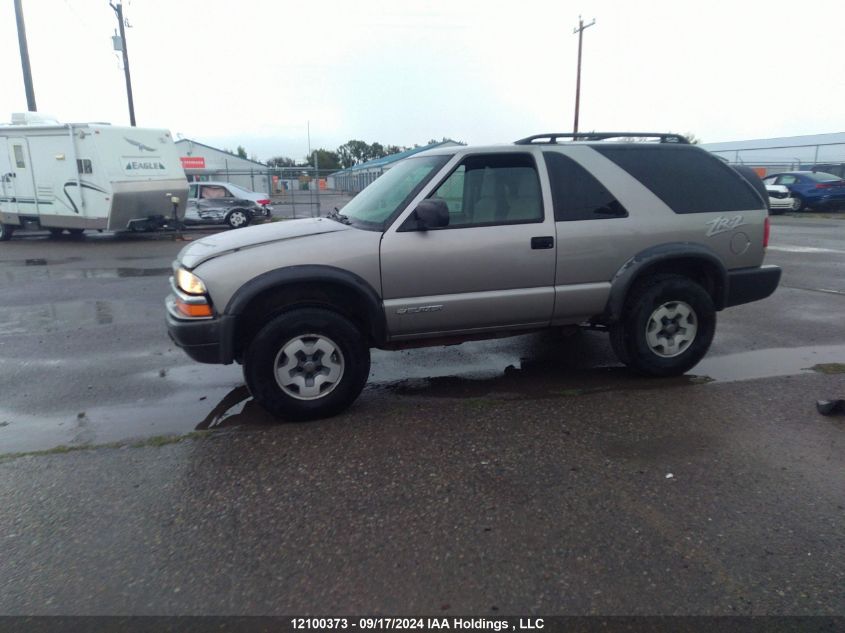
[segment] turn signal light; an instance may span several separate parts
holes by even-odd
[[[186,316],[191,317],[209,317],[213,316],[211,305],[205,304],[187,303],[178,298],[177,298],[175,303],[177,310]]]

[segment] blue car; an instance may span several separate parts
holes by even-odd
[[[812,209],[825,209],[839,207],[845,207],[845,180],[837,176],[822,172],[800,171],[794,171],[768,175],[763,180],[765,184],[774,184],[787,186],[794,200],[792,211],[798,211]]]

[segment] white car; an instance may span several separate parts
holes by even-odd
[[[270,204],[271,200],[268,194],[255,192],[231,183],[219,181],[202,181],[190,183],[186,211],[184,219],[185,224],[226,223],[232,228],[238,228],[256,221],[262,221],[272,216]]]
[[[784,185],[765,184],[768,195],[769,208],[772,214],[779,214],[793,209],[797,201],[792,197],[788,188]]]

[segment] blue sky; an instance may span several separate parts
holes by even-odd
[[[445,136],[473,143],[507,142],[533,133],[572,129],[577,38],[572,32],[580,15],[598,22],[585,32],[580,129],[690,131],[707,142],[844,131],[845,80],[839,64],[845,3],[823,0],[788,12],[777,3],[759,1],[694,3],[690,2],[585,0],[580,3],[538,0],[503,3],[471,0],[302,2],[247,0],[127,0],[123,7],[131,26],[127,35],[138,125],[169,128],[173,133],[218,146],[242,146],[262,160],[278,154],[302,158],[307,152],[306,125],[310,120],[311,146],[331,149],[351,138],[407,146]],[[124,82],[119,57],[111,48],[116,19],[106,0],[23,0],[38,110],[66,121],[128,122]],[[26,108],[12,2],[0,6],[0,120]]]

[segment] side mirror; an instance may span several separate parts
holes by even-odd
[[[418,229],[423,230],[448,226],[449,222],[449,210],[445,200],[434,198],[424,200],[417,206],[414,212],[418,223]]]

